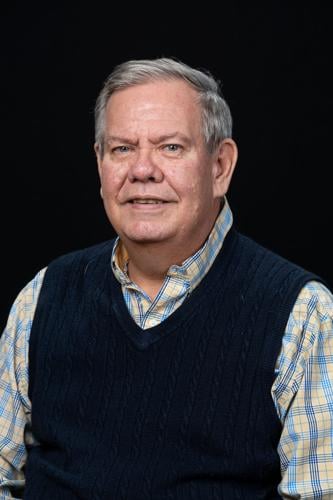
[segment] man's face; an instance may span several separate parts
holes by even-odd
[[[220,198],[224,193],[216,182],[219,166],[217,154],[211,155],[207,152],[202,135],[201,123],[201,112],[196,92],[182,80],[171,80],[146,83],[115,92],[110,98],[106,111],[105,146],[103,158],[97,153],[102,196],[109,220],[125,244],[130,242],[141,243],[168,243],[194,251],[201,246],[209,233],[219,210]]]

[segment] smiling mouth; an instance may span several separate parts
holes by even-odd
[[[155,199],[135,199],[128,201],[133,204],[160,204],[167,203],[166,201]]]

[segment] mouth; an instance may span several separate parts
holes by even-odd
[[[135,204],[145,204],[153,205],[167,203],[166,201],[158,199],[133,199],[128,201],[130,202],[128,203]]]

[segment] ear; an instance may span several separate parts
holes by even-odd
[[[234,170],[237,162],[238,154],[238,149],[235,141],[230,138],[227,138],[222,141],[217,149],[213,168],[213,192],[214,198],[222,198],[227,193]]]
[[[94,149],[96,156],[98,169],[98,173],[101,181],[101,167],[102,159],[100,151],[100,145],[97,143],[95,143],[94,145]],[[100,188],[100,195],[103,200],[103,195],[102,186]]]
[[[99,176],[101,176],[101,166],[102,158],[100,149],[100,145],[96,142],[94,144],[94,149],[96,156],[97,163]]]

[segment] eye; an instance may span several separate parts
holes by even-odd
[[[166,144],[168,145],[164,145],[163,148],[165,150],[171,153],[176,152],[174,153],[179,152],[184,148],[181,145],[177,144]]]
[[[111,152],[114,153],[126,153],[130,151],[130,148],[128,146],[120,145],[122,146],[118,146],[111,149]]]

